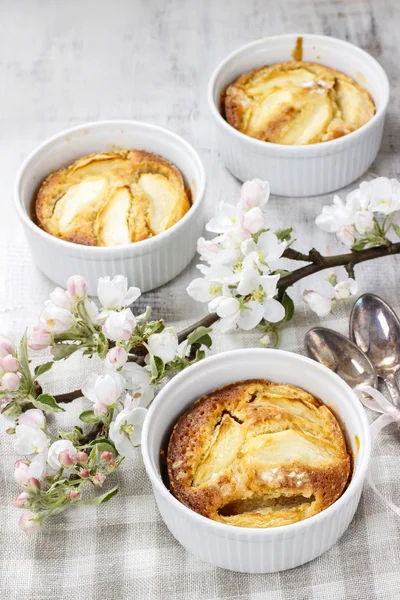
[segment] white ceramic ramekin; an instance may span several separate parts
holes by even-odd
[[[227,168],[241,181],[256,178],[268,180],[273,194],[287,196],[307,196],[327,193],[347,185],[363,174],[375,159],[380,146],[389,95],[389,85],[387,76],[376,60],[366,52],[347,42],[331,37],[309,34],[288,34],[262,39],[241,47],[226,58],[217,66],[210,79],[208,91],[208,101],[215,124],[217,147]],[[220,93],[240,75],[254,68],[289,60],[298,36],[303,38],[303,59],[340,70],[353,78],[371,94],[376,106],[376,113],[372,119],[356,131],[336,140],[305,146],[290,146],[265,142],[246,136],[229,125],[220,113]]]
[[[131,285],[135,285],[145,292],[165,284],[184,269],[195,254],[197,241],[203,230],[202,206],[205,190],[205,171],[197,152],[184,139],[169,131],[153,125],[132,121],[103,121],[81,125],[65,131],[46,141],[31,153],[20,168],[15,185],[15,201],[18,214],[22,222],[35,263],[43,273],[57,284],[64,286],[69,276],[79,274],[87,278],[90,295],[96,295],[97,281],[100,276],[124,274]],[[31,215],[33,200],[38,187],[44,178],[52,172],[88,154],[117,148],[143,149],[159,154],[174,163],[181,171],[191,191],[192,207],[179,222],[166,231],[152,238],[131,244],[114,247],[92,247],[75,244],[59,239],[46,233],[33,222]]]
[[[142,435],[142,452],[146,470],[151,481],[159,510],[169,530],[184,547],[202,559],[218,566],[235,571],[254,573],[274,572],[295,567],[310,561],[331,547],[345,531],[352,519],[358,505],[369,461],[371,444],[369,426],[363,407],[352,389],[333,372],[310,359],[285,351],[262,349],[246,349],[225,352],[206,359],[183,371],[171,380],[161,391],[152,405],[146,418]],[[171,430],[181,414],[201,395],[221,386],[235,381],[261,377],[277,382],[284,382],[299,386],[319,397],[332,408],[345,427],[347,442],[354,457],[354,471],[349,485],[341,497],[326,510],[308,519],[291,525],[267,529],[242,528],[215,522],[200,515],[180,503],[168,490],[162,481],[160,469],[160,450],[166,448]]]

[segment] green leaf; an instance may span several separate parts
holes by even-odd
[[[360,239],[362,240],[358,240],[352,247],[352,250],[356,251],[364,249],[365,247],[369,242],[369,241],[365,239]]]
[[[153,355],[152,354],[150,358],[151,372],[153,379],[157,379],[162,377],[164,373],[165,369],[165,367],[164,363],[160,357]]]
[[[119,490],[117,486],[102,495],[83,502],[81,502],[81,504],[90,505],[98,505],[104,503],[108,501],[117,494]]]
[[[205,354],[204,350],[198,349],[196,352],[195,361],[197,361],[201,360],[205,358]]]
[[[99,332],[96,337],[95,344],[96,342],[96,350],[98,355],[101,359],[105,359],[109,347],[107,339],[103,333],[104,332]]]
[[[295,308],[294,303],[291,297],[285,292],[283,295],[281,302],[285,310],[285,316],[283,320],[285,322],[286,322],[290,321],[293,317]]]
[[[290,227],[289,228],[279,229],[275,231],[275,234],[280,241],[290,241],[293,230],[293,229],[294,228]]]
[[[270,274],[279,274],[281,278],[282,277],[289,275],[291,272],[291,271],[283,269],[276,269]]]
[[[200,343],[198,344],[204,345],[208,348],[210,348],[212,344],[212,340],[209,334],[212,330],[212,328],[208,328],[203,326],[201,326],[196,329],[188,336],[187,340],[189,345],[196,343]]]
[[[111,451],[116,455],[118,454],[117,450],[114,443],[113,443],[111,439],[107,438],[98,438],[90,442],[89,446],[94,447],[98,446],[101,451],[105,450],[107,451]]]
[[[49,361],[49,362],[39,365],[35,368],[34,373],[35,378],[36,378],[45,373],[51,369],[54,363],[53,361]]]
[[[104,451],[108,452],[112,452],[114,457],[117,457],[118,453],[112,441],[108,439],[104,438],[100,438],[92,441],[89,445],[92,449],[89,456],[89,464],[95,464],[97,461],[99,455]]]
[[[32,376],[30,370],[28,353],[27,342],[27,330],[25,330],[24,334],[21,339],[19,344],[18,353],[19,369],[22,375],[22,378],[20,387],[20,391],[25,391],[29,394],[33,393],[34,387]]]
[[[392,223],[392,226],[397,236],[400,238],[400,226],[398,224],[394,223]]]
[[[54,397],[48,394],[41,394],[36,398],[32,400],[32,404],[33,403],[35,407],[48,412],[65,412],[65,409],[58,405]]]
[[[92,424],[97,423],[101,420],[95,415],[93,410],[88,410],[83,412],[79,415],[79,419],[83,422]]]
[[[51,352],[55,362],[69,357],[75,352],[81,348],[81,345],[71,344],[65,344],[57,344],[51,348]]]
[[[79,444],[79,442],[83,436],[83,432],[82,428],[78,426],[74,426],[72,430],[70,431],[64,431],[60,429],[58,429],[58,434],[61,439],[65,439],[70,441],[75,445]]]

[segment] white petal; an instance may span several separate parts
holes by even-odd
[[[124,297],[122,305],[126,307],[132,304],[135,300],[139,298],[141,294],[141,290],[139,288],[135,287],[130,287]]]
[[[259,287],[261,278],[259,272],[254,268],[249,269],[245,269],[241,274],[239,285],[237,287],[238,293],[244,296],[255,290]]]
[[[222,318],[227,317],[232,315],[238,311],[240,306],[239,301],[235,298],[223,298],[219,304],[217,310],[217,314]]]
[[[264,317],[267,321],[271,323],[275,323],[280,321],[284,318],[285,314],[285,310],[281,303],[275,299],[267,299],[264,305]]]
[[[261,277],[260,278],[260,283],[267,297],[271,297],[275,295],[277,291],[277,283],[280,277],[279,274],[277,275],[265,275]]]
[[[235,328],[236,325],[240,314],[238,310],[237,312],[232,315],[228,316],[224,318],[221,318],[220,323],[219,323],[221,331],[224,333]]]
[[[94,403],[98,401],[94,390],[94,386],[98,377],[98,375],[94,373],[92,373],[86,378],[81,387],[82,394],[89,400]]]
[[[212,296],[209,292],[210,288],[210,281],[202,278],[195,278],[189,285],[186,289],[187,293],[195,300],[201,302],[209,302]]]
[[[240,315],[238,320],[238,324],[240,328],[245,330],[249,330],[253,329],[257,325],[258,325],[263,317],[263,306],[259,302],[251,301],[244,305],[249,308],[240,311]]]

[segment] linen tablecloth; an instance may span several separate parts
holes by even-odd
[[[260,1],[134,0],[52,2],[43,0],[0,1],[0,179],[1,201],[0,236],[0,331],[16,339],[39,315],[43,303],[53,286],[35,267],[12,205],[12,190],[15,173],[23,157],[45,138],[75,124],[97,119],[134,118],[168,127],[195,145],[205,163],[208,181],[205,209],[210,216],[218,199],[235,200],[240,184],[226,171],[217,154],[206,99],[207,80],[216,63],[235,48],[259,37],[289,32],[325,33],[356,43],[376,57],[389,74],[392,92],[382,149],[369,174],[400,176],[399,99],[400,7],[396,0],[378,2],[305,0]],[[5,600],[93,599],[98,600],[150,599],[209,600],[223,599],[304,600],[400,598],[400,521],[366,486],[356,516],[344,536],[330,551],[308,564],[288,572],[266,575],[251,575],[228,572],[205,563],[190,554],[176,542],[160,518],[138,450],[134,461],[126,461],[115,477],[121,493],[105,506],[77,508],[49,521],[39,535],[27,538],[17,527],[19,512],[11,506],[18,489],[12,478],[14,455],[11,439],[4,433],[7,422],[1,417],[0,452],[0,597]],[[333,236],[316,229],[313,220],[329,197],[304,199],[271,198],[269,205],[271,226],[294,225],[298,250],[308,250],[311,242],[324,254],[339,251]],[[204,315],[206,308],[190,299],[184,290],[195,273],[196,261],[171,283],[139,299],[137,310],[149,303],[155,314],[179,328]],[[373,450],[372,469],[381,492],[398,502],[400,497],[400,435],[395,425],[386,429]],[[359,292],[377,292],[400,313],[399,284],[399,256],[356,267]],[[281,348],[303,353],[303,337],[308,328],[320,322],[300,301],[302,289],[316,287],[324,275],[299,282],[290,292],[298,304],[295,318],[282,333]],[[59,392],[78,387],[89,371],[89,361],[71,360],[69,374],[58,367],[46,380],[52,391]],[[215,326],[213,352],[258,345],[258,334],[237,332],[222,335]],[[350,306],[341,306],[322,323],[346,334]],[[82,405],[69,409],[64,421],[71,423]]]

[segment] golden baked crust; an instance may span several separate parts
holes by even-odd
[[[348,76],[341,72],[315,63],[299,61],[290,61],[256,69],[242,75],[226,89],[224,100],[225,117],[229,124],[246,135],[272,143],[291,145],[305,145],[327,141],[343,136],[357,129],[371,119],[375,112],[375,106],[368,92]]]
[[[114,246],[143,240],[164,231],[181,219],[191,206],[180,171],[170,162],[158,155],[142,150],[119,150],[114,152],[105,152],[83,157],[68,167],[51,174],[43,183],[37,195],[35,205],[36,216],[39,226],[49,233],[62,239],[79,244],[105,246]]]
[[[350,459],[342,431],[332,412],[320,401],[300,388],[289,385],[272,383],[261,378],[230,384],[198,399],[176,424],[170,438],[167,457],[168,473],[172,493],[184,504],[198,513],[217,521],[243,527],[273,527],[290,524],[315,515],[329,506],[338,499],[344,490],[350,474]]]

